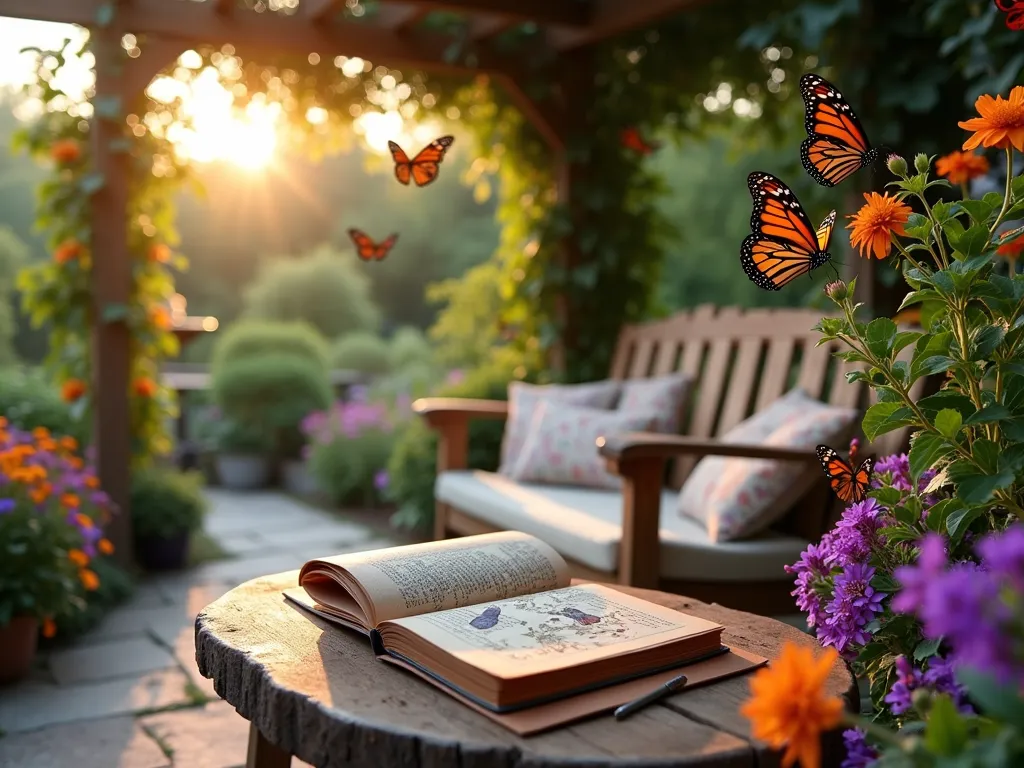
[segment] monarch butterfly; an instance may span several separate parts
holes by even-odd
[[[861,168],[874,162],[880,154],[879,150],[872,147],[857,117],[838,89],[818,75],[810,73],[801,77],[799,84],[805,107],[805,127],[809,137],[801,143],[801,159],[804,168],[817,183],[827,187],[835,186]]]
[[[1024,31],[1024,0],[995,0],[996,7],[1001,11],[1008,14],[1005,20],[1007,28],[1017,31]]]
[[[998,246],[1001,246],[1015,240],[1024,235],[1024,225],[1001,233],[996,239],[994,243]]]
[[[776,177],[764,172],[752,172],[748,178],[748,187],[754,202],[751,224],[752,233],[743,242],[741,248],[741,264],[748,277],[758,286],[767,290],[779,290],[786,284],[820,266],[832,257],[827,251],[836,217],[834,209],[825,219],[816,231],[792,191]]]
[[[833,449],[824,445],[817,445],[816,454],[830,482],[831,488],[841,501],[845,503],[854,503],[862,501],[866,496],[868,490],[875,461],[874,457],[868,457],[854,470],[851,464],[845,460]]]
[[[371,238],[361,231],[353,228],[348,230],[348,234],[356,246],[357,255],[364,261],[382,260],[386,257],[397,240],[397,233],[391,235],[379,244],[374,242]]]
[[[454,141],[453,136],[444,136],[434,140],[411,160],[402,148],[395,142],[389,140],[388,145],[395,162],[395,176],[402,185],[408,185],[411,177],[415,182],[417,186],[424,186],[435,180],[439,171],[439,166],[448,148]]]
[[[649,142],[644,139],[637,128],[633,127],[627,127],[620,133],[620,141],[623,147],[645,156],[660,148],[661,144],[658,142]]]

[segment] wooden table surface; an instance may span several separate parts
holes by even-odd
[[[375,660],[365,637],[332,625],[286,602],[282,590],[296,585],[298,570],[253,580],[225,594],[199,614],[196,625],[196,652],[199,671],[214,682],[215,689],[273,745],[320,768],[511,768],[629,766],[705,766],[749,768],[778,765],[778,755],[750,738],[748,722],[737,711],[749,692],[750,674],[678,694],[619,723],[606,715],[529,737],[517,736],[400,669]],[[774,659],[786,639],[813,647],[813,638],[784,623],[656,591],[614,587],[654,602],[723,624],[723,642]],[[859,700],[855,680],[841,660],[830,675],[829,688],[855,710]],[[825,739],[824,766],[837,766],[841,758],[841,740],[836,732]]]

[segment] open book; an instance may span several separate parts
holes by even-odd
[[[569,567],[557,552],[543,541],[523,533],[505,532],[344,555],[305,563],[299,574],[300,589],[287,590],[286,597],[327,619],[371,635],[374,650],[385,660],[399,660],[407,667],[493,712],[511,712],[674,668],[723,653],[720,625],[645,601],[599,584],[570,585]]]

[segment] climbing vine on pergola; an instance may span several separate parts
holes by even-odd
[[[43,187],[40,220],[50,234],[55,259],[23,277],[26,302],[36,319],[53,324],[51,366],[69,397],[94,416],[99,477],[110,496],[127,511],[130,460],[144,461],[169,447],[162,426],[176,404],[157,384],[159,361],[176,353],[176,342],[163,303],[173,291],[173,271],[188,264],[176,247],[171,198],[188,176],[188,165],[179,160],[165,128],[180,116],[181,102],[156,102],[145,89],[161,70],[188,80],[187,69],[215,65],[241,105],[258,93],[283,104],[288,127],[304,144],[329,148],[332,138],[305,119],[309,107],[327,111],[327,125],[341,125],[378,103],[385,74],[404,87],[398,108],[409,121],[458,108],[475,139],[474,153],[498,168],[505,224],[498,256],[511,288],[502,321],[519,330],[516,340],[527,362],[536,366],[542,358],[572,379],[600,372],[608,336],[645,311],[658,262],[652,177],[618,143],[623,102],[634,102],[636,115],[650,114],[650,100],[613,92],[594,75],[595,44],[685,8],[692,0],[569,0],[469,0],[381,2],[326,0],[172,0],[53,0],[27,8],[14,0],[0,0],[0,14],[76,23],[90,28],[89,49],[96,58],[96,87],[89,106],[69,110],[66,97],[52,86],[53,73],[63,64],[64,51],[40,52],[37,83],[29,87],[48,109],[23,138],[33,152],[50,156],[55,173]],[[131,554],[130,518],[122,513],[110,533],[123,557]],[[616,299],[595,317],[592,296],[606,286]],[[614,208],[615,228],[580,228],[581,220],[606,219]],[[372,62],[361,72],[339,71],[348,56]],[[611,68],[636,69],[642,53],[611,61]],[[649,35],[636,40],[642,47],[658,41]],[[600,136],[585,136],[597,124]]]

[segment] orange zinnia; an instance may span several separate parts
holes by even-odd
[[[825,693],[825,685],[839,654],[831,648],[817,658],[811,648],[786,642],[778,659],[756,673],[751,681],[752,697],[741,707],[741,713],[751,721],[753,736],[778,749],[785,747],[782,763],[783,768],[789,768],[798,760],[802,768],[817,768],[820,764],[820,735],[840,724],[843,711],[843,700]]]
[[[87,390],[85,382],[79,379],[69,379],[62,384],[62,399],[68,402],[74,402],[81,398]]]
[[[162,243],[154,243],[148,250],[147,255],[149,262],[164,263],[169,261],[172,254],[170,248],[166,245]]]
[[[912,211],[910,207],[888,194],[880,195],[874,192],[864,194],[866,204],[855,214],[847,217],[853,220],[846,228],[851,229],[851,245],[858,249],[863,257],[868,258],[873,255],[878,259],[884,259],[890,255],[893,235],[906,235],[904,227]]]
[[[80,568],[84,568],[89,562],[89,556],[83,551],[79,549],[73,549],[68,552],[68,559]]]
[[[60,264],[65,264],[77,258],[82,254],[83,246],[76,240],[71,239],[63,242],[56,248],[53,255],[56,262]]]
[[[980,116],[958,123],[959,127],[974,133],[963,144],[963,150],[972,150],[980,146],[1006,149],[1012,145],[1019,151],[1024,151],[1024,86],[1014,86],[1006,100],[999,96],[982,95],[976,100],[975,107]]]
[[[171,326],[171,318],[170,314],[166,308],[157,304],[151,308],[149,312],[149,317],[154,326],[161,330],[168,330]]]
[[[103,538],[98,541],[97,545],[100,552],[105,555],[111,555],[114,551],[114,545],[107,538]]]
[[[80,580],[85,589],[89,591],[94,591],[98,588],[100,583],[97,575],[93,571],[86,569],[82,569],[79,573]]]
[[[72,493],[66,493],[61,496],[60,501],[63,506],[73,509],[77,509],[80,505],[80,500],[78,496]]]
[[[52,485],[46,482],[45,481],[30,491],[30,496],[33,502],[40,505],[48,499],[52,491]]]
[[[77,440],[71,436],[62,436],[59,441],[61,449],[70,452],[75,451],[78,446]]]
[[[94,525],[93,521],[89,516],[82,513],[77,513],[75,516],[75,520],[80,527],[86,529],[91,529]]]
[[[58,628],[52,618],[47,617],[43,620],[42,629],[42,633],[45,638],[51,638],[55,636]]]
[[[92,475],[87,475],[84,479],[84,484],[87,488],[94,489],[99,488],[99,482],[98,478]],[[75,467],[76,469],[81,467]]]
[[[972,179],[984,176],[989,170],[989,162],[984,156],[969,152],[954,151],[936,160],[936,168],[938,175],[947,178],[952,184],[962,184]]]
[[[157,385],[151,378],[145,377],[139,377],[134,382],[134,392],[141,397],[150,398],[156,394],[157,390]]]
[[[50,151],[51,158],[58,163],[65,164],[77,161],[81,156],[81,146],[79,142],[73,139],[63,139],[57,141],[52,144]]]
[[[996,254],[1011,261],[1016,261],[1024,252],[1024,234],[1015,239],[999,246],[996,250]]]

